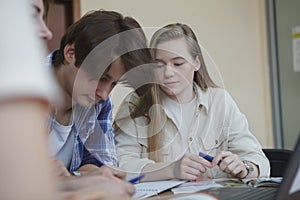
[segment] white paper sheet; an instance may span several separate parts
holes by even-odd
[[[133,197],[133,198],[142,199],[158,194],[160,194],[159,193],[174,187],[183,183],[187,181],[154,181],[152,182],[144,182],[137,184],[134,185],[136,190],[136,192]]]
[[[193,182],[189,182],[182,184],[178,187],[172,189],[172,191],[174,194],[187,193],[192,193],[199,192],[199,191],[211,188],[221,187],[225,187],[223,185],[219,184],[212,180],[210,181],[205,181]]]

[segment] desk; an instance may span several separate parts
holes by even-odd
[[[252,200],[258,198],[256,197],[261,197],[265,196],[267,200],[268,199],[274,199],[276,192],[278,188],[279,184],[275,185],[265,185],[270,187],[262,187],[256,188],[242,183],[238,184],[235,182],[229,179],[229,181],[225,181],[224,186],[224,187],[215,188],[204,190],[203,189],[203,193],[210,193],[213,200],[214,199],[231,199],[232,195],[236,195],[237,198],[242,197],[243,199],[248,197]],[[157,195],[146,198],[148,200],[163,200],[189,196],[199,194],[202,192],[187,193],[173,194],[172,190],[168,190],[166,191],[161,193]],[[257,196],[257,195],[261,195],[262,196]]]
[[[148,200],[165,200],[173,198],[186,196],[191,195],[196,193],[180,194],[174,194],[169,190],[164,192],[163,192],[157,195],[156,195],[145,199]]]
[[[179,196],[178,197],[182,196],[191,195],[197,192],[198,191],[204,190],[210,188],[220,187],[227,186],[225,187],[238,186],[245,186],[245,184],[238,179],[235,179],[224,178],[220,179],[212,179],[204,181],[194,182],[187,182],[175,180],[166,181],[148,182],[144,182],[136,185],[137,192],[136,197],[140,197],[152,195],[154,194],[155,196],[151,196],[146,199],[168,199]],[[165,189],[166,191],[155,195],[157,193],[154,191],[164,191]],[[173,192],[169,189],[170,190],[166,190],[169,188],[175,188]],[[173,194],[174,191],[176,195]],[[180,185],[179,187],[177,186]]]
[[[198,193],[194,193],[178,194],[174,194],[169,190],[167,191],[166,191],[157,195],[144,199],[147,200],[166,200],[174,198],[183,197],[192,195],[196,195]],[[216,200],[219,198],[215,197],[216,199]]]
[[[183,196],[188,194],[180,194],[180,195],[178,194],[174,195],[171,191],[172,190],[167,190],[169,191],[166,191],[154,196],[146,198],[148,200],[163,200],[177,197],[178,195],[178,197]]]

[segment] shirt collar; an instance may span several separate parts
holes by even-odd
[[[46,64],[50,66],[51,68],[53,61],[53,59],[55,55],[58,51],[59,50],[55,50],[53,51],[49,54],[48,55],[46,58]]]
[[[193,88],[196,94],[197,107],[200,111],[203,107],[204,108],[206,113],[208,113],[209,107],[209,97],[210,99],[209,90],[208,88],[207,91],[203,91],[198,85],[198,84],[194,82],[193,84]],[[165,98],[167,98],[165,94],[160,90],[159,90],[162,101],[162,106],[163,104],[165,114],[175,122],[175,124],[177,124],[175,119],[173,119],[170,108],[167,107],[168,104],[170,104],[170,101],[166,101]],[[175,106],[175,103],[174,104]],[[174,110],[174,107],[173,108]]]
[[[196,94],[198,108],[200,108],[198,109],[204,108],[206,112],[207,114],[209,110],[209,97],[210,99],[209,92],[209,88],[205,91],[204,91],[199,87],[197,83],[194,82],[193,87]]]

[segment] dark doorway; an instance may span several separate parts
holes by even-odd
[[[80,18],[80,0],[54,0],[50,5],[49,11],[48,13],[47,24],[53,34],[53,38],[49,41],[47,43],[48,48],[49,52],[50,52],[60,47],[59,46],[60,40],[67,28],[69,26],[73,23]]]

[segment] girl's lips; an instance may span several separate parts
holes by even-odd
[[[176,81],[172,82],[167,82],[163,84],[167,86],[172,86],[178,83],[179,82]]]

